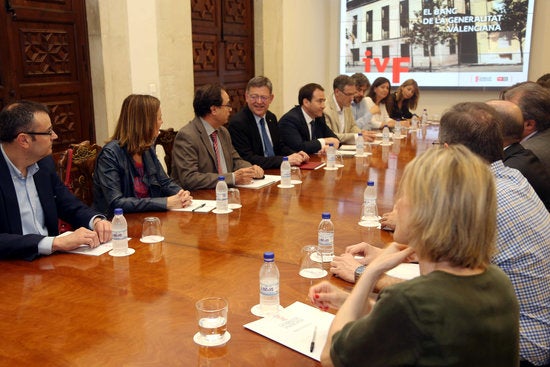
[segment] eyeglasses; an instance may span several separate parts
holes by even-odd
[[[264,103],[268,101],[270,98],[270,96],[256,95],[248,95],[249,98],[253,101],[260,101]]]
[[[227,103],[228,104],[223,104],[219,106],[221,107],[225,107],[229,109],[230,110],[232,110],[232,108],[231,104]]]
[[[343,94],[348,97],[351,97],[355,95],[355,92],[349,93],[344,92],[344,91],[339,89],[339,91]]]
[[[22,134],[35,135],[46,135],[51,136],[55,133],[52,127],[51,127],[45,132],[21,132],[18,134],[24,133]]]

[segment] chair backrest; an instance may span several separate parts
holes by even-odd
[[[167,173],[170,177],[171,172],[172,158],[172,153],[175,137],[177,133],[172,127],[167,129],[161,129],[157,138],[155,144],[159,144],[163,147],[165,154],[164,160],[166,165]]]
[[[96,160],[102,148],[96,144],[92,144],[88,141],[84,141],[78,144],[71,144],[70,147],[73,151],[69,185],[74,195],[86,204],[90,206],[93,202],[93,175]],[[53,156],[56,163],[61,180],[65,181],[68,159],[69,156],[65,150],[64,152],[54,153]]]

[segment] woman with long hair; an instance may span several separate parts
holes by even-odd
[[[408,120],[412,118],[414,114],[409,110],[415,110],[418,104],[420,92],[417,82],[413,79],[408,79],[399,86],[396,92],[392,93],[390,96],[390,103],[387,104],[387,109],[391,118],[395,120]]]
[[[373,82],[365,99],[367,104],[367,108],[372,115],[369,127],[371,129],[380,129],[387,125],[391,128],[394,127],[395,122],[389,115],[387,111],[386,104],[389,98],[391,85],[389,80],[383,77],[379,77]]]

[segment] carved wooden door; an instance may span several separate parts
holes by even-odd
[[[0,10],[0,105],[4,106],[16,100],[25,99],[44,103],[50,108],[53,127],[59,137],[54,143],[54,152],[66,148],[69,144],[89,140],[95,142],[92,99],[85,6],[85,0],[4,0]]]
[[[230,96],[234,113],[242,108],[245,103],[244,94],[247,82],[254,76],[253,0],[191,0],[192,16],[194,82],[196,88],[209,83],[219,83],[224,87]]]

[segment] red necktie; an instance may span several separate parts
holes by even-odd
[[[217,135],[218,133],[216,129],[215,131],[211,133],[211,138],[213,143],[213,147],[215,152],[217,164],[217,169],[219,174],[224,173],[222,172],[221,163],[221,158],[219,150]]]

